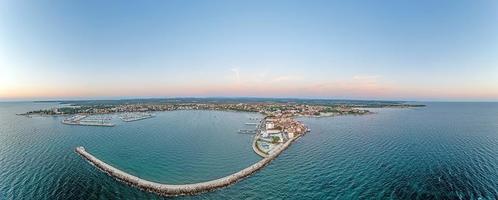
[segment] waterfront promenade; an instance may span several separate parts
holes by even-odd
[[[268,164],[279,155],[295,140],[301,136],[297,136],[288,140],[272,153],[254,164],[233,174],[217,179],[209,181],[197,183],[174,185],[154,182],[142,179],[142,178],[129,174],[110,165],[102,161],[86,151],[84,147],[77,147],[75,151],[99,169],[105,172],[112,177],[116,179],[143,190],[156,193],[160,195],[168,196],[189,195],[201,193],[225,187],[235,183],[259,170]]]
[[[259,150],[259,148],[257,146],[257,139],[256,137],[253,141],[252,146],[254,152],[260,156],[264,158],[267,158],[269,155]]]

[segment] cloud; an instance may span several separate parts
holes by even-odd
[[[240,83],[241,79],[240,80],[240,75],[239,68],[231,68],[233,69],[229,69],[234,73],[235,79],[235,81],[238,83]]]
[[[252,72],[254,73],[249,72],[245,73],[242,77],[239,67],[235,67],[230,69],[231,75],[226,77],[230,80],[235,81],[232,83],[238,85],[242,87],[249,87],[257,85],[273,84],[284,83],[299,81],[304,79],[304,77],[295,75],[275,75],[266,71],[258,72]]]
[[[270,81],[273,82],[283,82],[296,81],[303,80],[303,77],[297,76],[292,76],[288,75],[290,76],[279,76],[275,77]]]

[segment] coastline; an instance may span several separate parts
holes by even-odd
[[[264,158],[267,158],[269,155],[262,152],[261,152],[257,146],[257,141],[256,137],[253,141],[252,146],[254,152],[260,156]]]

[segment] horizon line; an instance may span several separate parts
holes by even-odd
[[[1,99],[0,97],[0,102],[53,102],[76,101],[108,101],[117,100],[115,101],[124,100],[149,100],[158,99],[156,100],[165,99],[187,99],[191,98],[196,99],[213,99],[217,98],[224,99],[287,99],[310,100],[324,100],[347,101],[390,101],[413,102],[422,102],[461,103],[498,103],[498,100],[469,100],[447,99],[421,99],[417,100],[405,99],[386,99],[378,98],[380,99],[371,98],[373,99],[361,98],[341,98],[319,97],[272,97],[250,96],[182,96],[160,97],[98,97],[64,98],[43,98],[21,99]]]

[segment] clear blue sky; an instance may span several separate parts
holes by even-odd
[[[498,1],[485,0],[411,1],[276,1],[272,0],[258,1],[88,1],[6,1],[0,1],[0,99],[91,98],[199,96],[255,96],[426,100],[498,100]]]

